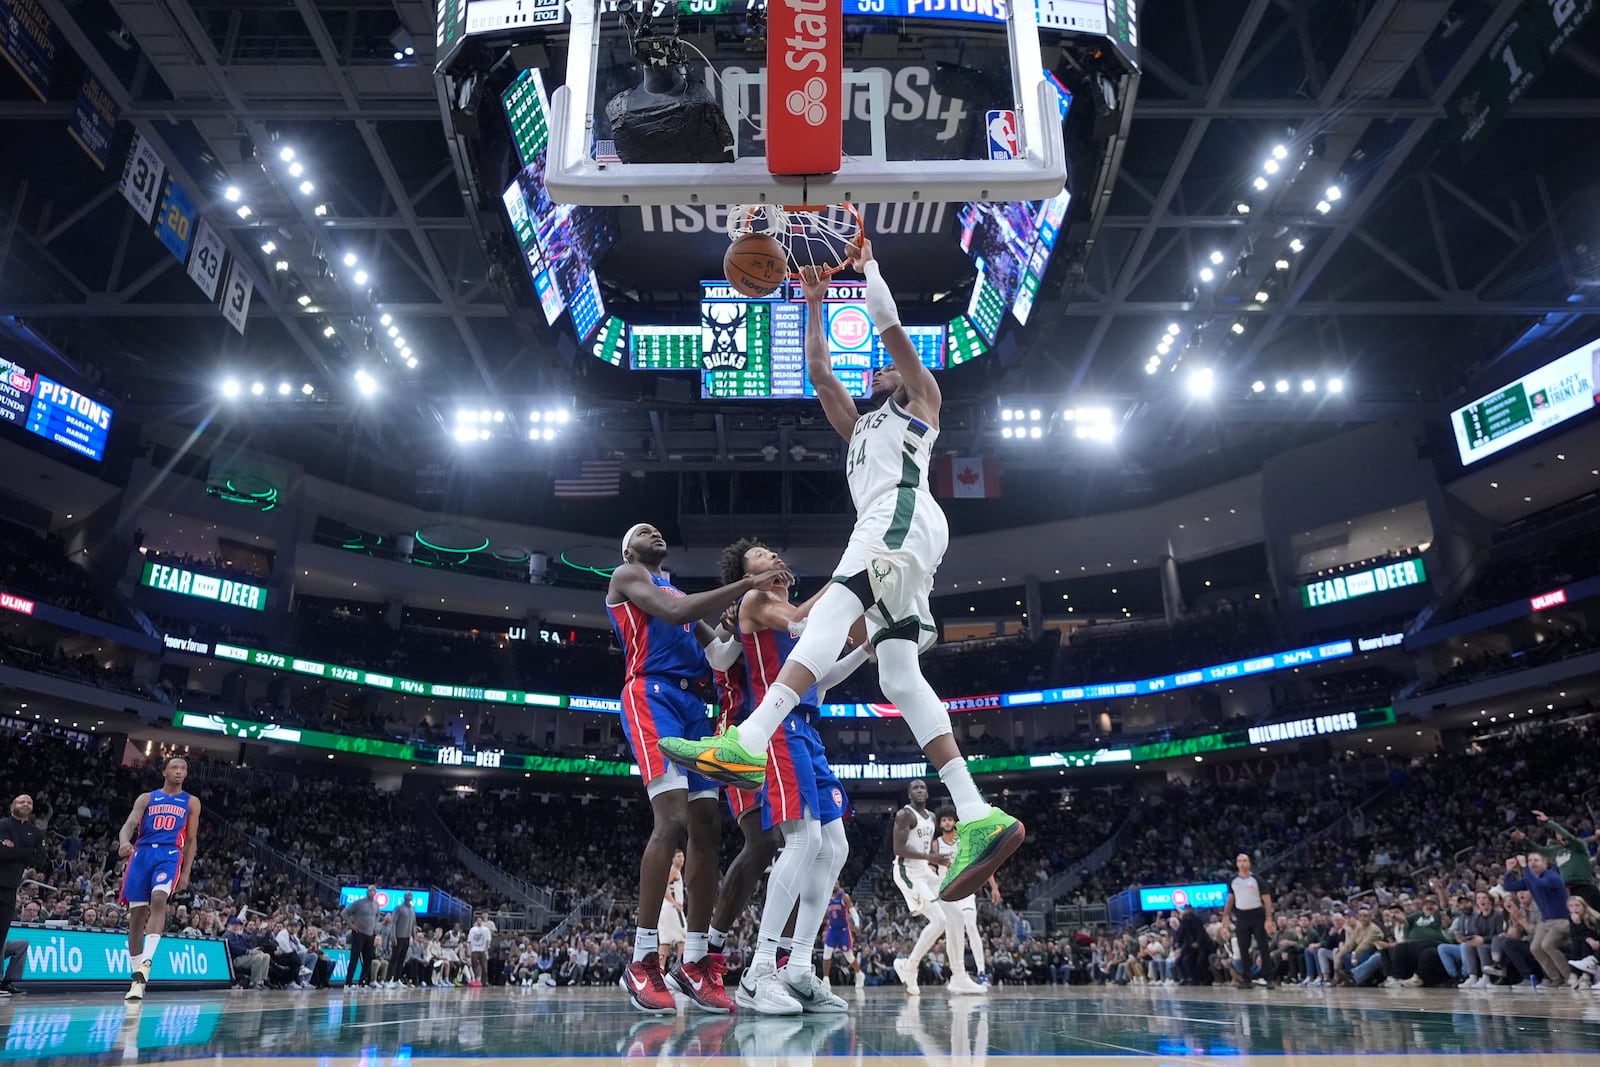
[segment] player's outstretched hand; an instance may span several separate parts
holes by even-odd
[[[787,567],[779,567],[749,575],[745,578],[749,590],[780,588],[786,588],[792,585],[794,580],[792,573]]]
[[[804,266],[800,270],[802,289],[803,293],[808,302],[819,302],[826,296],[828,280],[823,274],[820,268],[813,266]]]
[[[863,234],[857,241],[848,242],[846,246],[851,265],[858,271],[864,272],[865,265],[874,259],[872,241]]]

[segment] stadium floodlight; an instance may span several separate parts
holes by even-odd
[[[387,327],[392,324],[392,316],[385,312],[380,318],[380,324]]]
[[[1174,322],[1168,324],[1166,331],[1170,336],[1176,336],[1181,332],[1181,328],[1179,324]]]
[[[477,432],[470,426],[462,425],[456,427],[454,431],[454,438],[458,443],[465,444],[469,444],[475,442],[478,438]]]
[[[288,382],[280,382],[278,389],[278,394],[281,396],[288,396],[291,394],[292,388]]]
[[[394,344],[397,349],[403,349],[406,345],[406,341],[404,337],[400,336],[397,336],[392,339]]]
[[[412,350],[408,347],[402,347],[401,354],[402,358],[410,360],[413,356]]]
[[[1255,303],[1265,303],[1269,298],[1269,294],[1264,290],[1258,290],[1254,295]]]
[[[1326,200],[1320,200],[1315,204],[1315,209],[1318,214],[1325,215],[1331,211],[1331,204]]]
[[[358,256],[353,252],[346,252],[342,258],[343,264],[347,267],[353,267],[358,263]]]
[[[365,286],[369,280],[369,274],[364,270],[357,270],[353,276],[353,281],[356,286]]]
[[[1159,369],[1159,363],[1153,361],[1147,363],[1145,367],[1145,371],[1147,375],[1154,375]]]
[[[279,259],[274,263],[275,271],[282,273],[289,271],[289,262],[285,259]]]
[[[1258,175],[1252,182],[1253,187],[1258,191],[1265,191],[1269,186],[1268,180],[1264,177]]]
[[[1005,439],[1011,439],[1013,436],[1013,429],[1009,426],[1002,427],[1002,437]]]
[[[1276,381],[1274,388],[1277,393],[1282,394],[1289,392],[1290,384],[1286,379],[1280,379]]]
[[[1329,379],[1326,386],[1327,392],[1336,394],[1342,393],[1344,387],[1343,378],[1335,377]]]
[[[302,293],[296,298],[299,305],[303,307],[308,307],[312,302],[311,295]]]
[[[543,439],[546,441],[553,441],[556,437],[556,432],[554,429],[546,427],[543,432]]]
[[[271,255],[276,252],[277,247],[274,241],[269,239],[262,242],[260,246],[262,252],[266,255]]]
[[[1225,256],[1220,250],[1213,250],[1209,256],[1210,262],[1215,265],[1220,265],[1224,262]]]
[[[377,390],[377,381],[364,369],[358,369],[355,374],[355,380],[358,390],[363,397],[371,397]]]
[[[1317,387],[1317,382],[1313,379],[1307,378],[1302,381],[1301,386],[1302,392],[1307,394],[1314,393]]]
[[[417,367],[418,363],[415,358],[407,357],[406,360],[406,365],[408,369],[414,369]]]
[[[236,186],[229,185],[225,190],[224,195],[225,199],[231,203],[238,203],[242,196],[242,191]]]
[[[1244,323],[1235,321],[1230,328],[1235,335],[1242,335],[1245,331]]]
[[[1190,374],[1188,381],[1188,387],[1191,394],[1197,397],[1208,397],[1214,388],[1215,380],[1214,373],[1211,368],[1205,367],[1197,369]]]
[[[262,396],[265,392],[265,387],[263,383],[257,380],[256,382],[252,383],[251,390],[252,395],[257,396]]]
[[[301,388],[302,394],[308,397],[314,395],[315,389],[311,383],[304,383]]]
[[[1298,254],[1304,251],[1305,245],[1302,239],[1296,237],[1291,239],[1288,246],[1291,252]]]
[[[304,167],[298,162],[294,162],[288,167],[288,171],[291,177],[300,177],[304,172]]]
[[[387,331],[387,335],[391,338],[399,336],[399,327],[394,325],[390,325]],[[385,319],[389,318],[385,315]]]
[[[1000,414],[1003,422],[1007,422],[1011,421],[1012,413],[1010,409],[1003,409]]]
[[[560,424],[565,424],[569,422],[571,415],[570,411],[566,409],[561,409],[556,412],[556,421]]]
[[[1037,408],[1029,410],[1029,420],[1033,422],[1037,422],[1041,420],[1042,416],[1042,411]]]
[[[1330,185],[1326,190],[1324,195],[1325,199],[1331,202],[1336,202],[1342,198],[1342,189],[1337,185]]]
[[[236,210],[236,214],[240,219],[245,220],[249,219],[253,213],[249,205],[241,204]]]
[[[1280,165],[1276,159],[1270,158],[1263,163],[1263,170],[1270,175],[1278,173]]]
[[[1214,280],[1215,274],[1213,270],[1209,267],[1203,267],[1199,273],[1200,279],[1204,282],[1210,282]]]
[[[1253,393],[1259,394],[1265,391],[1266,387],[1266,383],[1263,381],[1258,379],[1253,382],[1251,388]]]
[[[331,210],[328,204],[324,203],[320,203],[314,207],[314,215],[319,218],[328,216]]]
[[[326,338],[331,338],[335,336],[335,329],[331,324],[324,327],[323,332],[323,336]]]
[[[295,152],[293,148],[289,146],[285,146],[280,149],[279,156],[280,160],[287,163],[295,159]]]
[[[1043,431],[1041,427],[1035,426],[1031,428],[1029,434],[1030,438],[1036,440],[1042,438]]]
[[[1169,340],[1164,340],[1155,347],[1158,354],[1163,356],[1170,353],[1171,343]]]
[[[1283,160],[1287,158],[1288,150],[1286,146],[1282,144],[1277,144],[1272,151],[1272,157],[1278,160]]]
[[[314,190],[314,184],[309,180],[305,180],[300,183],[299,190],[303,195],[310,195]]]
[[[222,383],[221,390],[224,396],[229,399],[237,398],[241,392],[241,387],[239,382],[233,378],[228,378]]]
[[[1280,258],[1275,263],[1275,268],[1280,271],[1285,271],[1289,270],[1291,265],[1289,260]]]
[[[1241,201],[1236,204],[1236,212],[1241,215],[1246,215],[1250,213],[1251,207],[1249,203]]]

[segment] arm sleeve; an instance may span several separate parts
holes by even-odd
[[[741,642],[735,637],[730,636],[716,639],[704,649],[708,661],[713,668],[720,671],[725,671],[736,662],[741,654]]]
[[[874,259],[865,266],[864,273],[866,281],[865,303],[874,327],[880,334],[893,327],[901,325],[896,304],[887,283],[882,279],[878,262]]]
[[[855,672],[868,658],[865,647],[857,647],[824,670],[823,674],[819,676],[816,683],[820,701],[827,690],[836,686]]]

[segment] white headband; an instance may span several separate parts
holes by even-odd
[[[624,536],[621,543],[622,552],[625,559],[630,542],[634,536],[638,534],[642,529],[650,528],[650,524],[641,522],[633,525]]]

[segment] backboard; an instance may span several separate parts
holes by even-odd
[[[648,11],[612,0],[569,0],[570,40],[565,83],[553,93],[547,187],[552,201],[583,205],[916,203],[1041,200],[1059,194],[1066,180],[1060,97],[1042,62],[1037,7],[998,0],[652,0]],[[680,98],[699,100],[694,136],[659,136],[667,126],[644,124],[654,141],[633,136],[646,106],[672,112]],[[1078,16],[1105,19],[1104,0],[1042,0],[1056,29]],[[680,157],[688,140],[710,145],[687,162],[657,162],[657,157]]]

